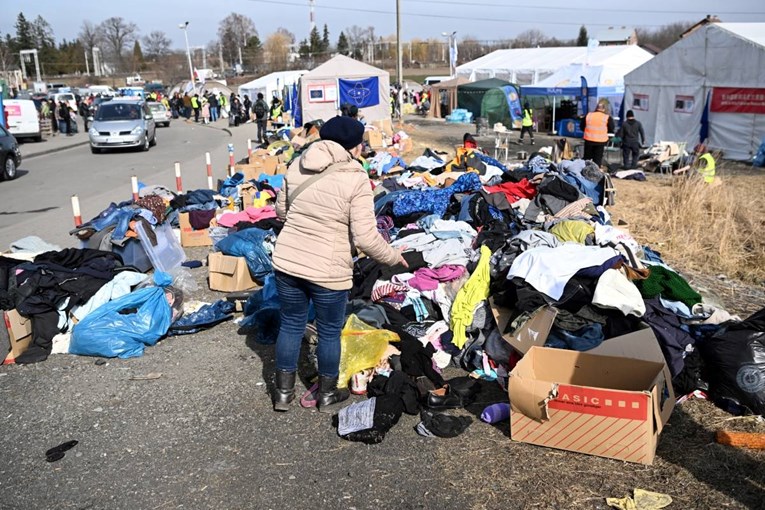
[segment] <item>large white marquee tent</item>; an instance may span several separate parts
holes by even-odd
[[[649,139],[683,142],[693,145],[707,138],[710,148],[722,149],[726,159],[744,160],[752,157],[765,133],[765,23],[710,23],[695,30],[645,64],[625,76],[625,109],[631,109],[643,124]]]
[[[477,81],[490,78],[498,78],[520,85],[536,84],[562,68],[571,64],[582,64],[590,66],[619,67],[633,63],[639,65],[651,57],[650,53],[636,45],[620,45],[622,46],[584,47],[523,48],[499,50],[457,67],[457,75],[465,77],[472,81]]]

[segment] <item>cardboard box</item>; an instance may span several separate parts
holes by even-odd
[[[284,163],[278,163],[276,171],[276,175],[280,175],[285,174],[287,173],[288,165]]]
[[[398,144],[399,146],[399,154],[407,154],[413,151],[413,142],[411,138],[406,138],[400,140]]]
[[[494,299],[490,298],[489,303],[500,332],[504,340],[520,353],[524,354],[529,351],[531,347],[544,345],[557,314],[557,309],[549,306],[542,307],[535,311],[528,320],[513,330],[509,330],[512,322],[515,318],[511,310],[496,306]]]
[[[371,148],[380,148],[384,147],[383,142],[383,136],[381,132],[372,130],[368,130],[364,132],[364,140],[368,143]]]
[[[243,257],[236,257],[228,256],[215,252],[208,255],[209,284],[210,289],[225,292],[232,292],[249,290],[257,287],[258,285],[251,277],[246,261]]]
[[[278,157],[269,155],[266,151],[260,152],[260,150],[252,153],[249,159],[249,166],[252,167],[258,176],[262,173],[269,175],[274,175],[276,171],[276,168],[279,162]]]
[[[196,230],[193,229],[190,223],[188,213],[179,213],[180,238],[180,242],[183,247],[213,246],[212,239],[210,238],[208,229]]]
[[[372,122],[371,125],[373,126],[384,135],[388,137],[392,137],[394,133],[391,118],[385,118],[387,119],[377,120]]]
[[[32,341],[32,326],[31,319],[22,316],[14,309],[12,310],[3,312],[3,316],[6,334],[8,338],[8,345],[9,351],[5,359],[4,364],[14,363],[15,359],[27,350]]]
[[[510,374],[508,389],[511,405],[511,440],[643,464],[652,464],[659,436],[670,416],[675,402],[670,373],[653,332],[647,328],[624,336],[604,341],[597,349],[582,352],[532,346]]]

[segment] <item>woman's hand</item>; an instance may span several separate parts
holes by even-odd
[[[409,247],[403,246],[399,248],[399,260],[398,264],[402,265],[406,268],[410,267],[409,266],[408,263],[404,257],[403,254],[405,250]]]

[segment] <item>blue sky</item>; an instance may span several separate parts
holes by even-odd
[[[591,35],[608,26],[656,27],[674,21],[697,20],[708,14],[718,14],[723,21],[733,22],[752,21],[765,22],[765,0],[742,0],[722,2],[715,0],[644,0],[637,2],[620,2],[612,0],[564,1],[508,0],[400,0],[402,7],[402,35],[403,39],[437,37],[443,32],[457,31],[460,38],[470,35],[482,40],[488,40],[512,37],[525,30],[538,29],[550,36],[561,38],[576,38],[580,24],[586,25]],[[83,19],[97,23],[111,16],[120,16],[139,25],[142,36],[154,30],[166,31],[177,49],[183,47],[183,35],[177,27],[179,22],[190,21],[189,36],[191,45],[204,45],[216,38],[218,22],[232,11],[251,16],[262,40],[281,25],[293,32],[299,40],[307,36],[309,28],[308,0],[201,0],[165,1],[131,0],[127,2],[76,0],[65,2],[58,0],[2,0],[2,15],[0,19],[0,33],[14,33],[13,25],[18,13],[22,11],[29,20],[41,14],[52,26],[57,40],[76,38]],[[395,33],[395,0],[316,0],[316,20],[320,27],[326,22],[334,43],[340,31],[351,25],[374,26],[377,35],[387,36]]]

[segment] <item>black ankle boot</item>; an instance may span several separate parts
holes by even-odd
[[[295,390],[296,372],[290,372],[277,370],[275,376],[275,387],[273,397],[273,406],[275,411],[284,412],[289,410],[289,405],[295,397]]]
[[[319,381],[319,391],[317,401],[317,405],[319,412],[328,413],[332,413],[336,405],[348,399],[350,394],[349,389],[337,389],[337,377],[331,378],[320,376]]]

